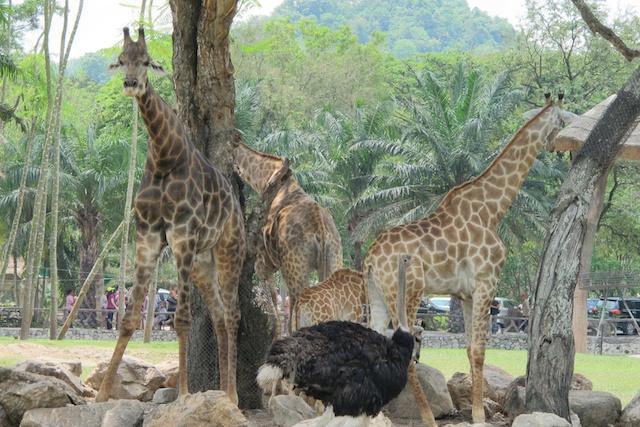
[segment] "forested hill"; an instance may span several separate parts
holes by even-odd
[[[508,21],[500,18],[493,18],[476,8],[470,9],[465,0],[286,0],[275,10],[275,15],[288,17],[294,21],[303,18],[311,18],[323,25],[334,29],[347,24],[358,37],[361,42],[365,42],[376,32],[385,32],[389,48],[394,55],[401,58],[417,53],[441,51],[451,49],[465,51],[478,49],[490,50],[509,43],[515,36],[515,31]]]

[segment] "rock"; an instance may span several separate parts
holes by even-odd
[[[14,367],[15,370],[25,371],[50,377],[54,377],[63,381],[73,388],[75,392],[85,397],[94,397],[95,393],[92,389],[84,385],[78,376],[72,372],[69,368],[77,370],[76,365],[72,364],[64,364],[48,360],[28,360],[19,364]],[[80,366],[80,362],[78,362],[78,367]]]
[[[304,420],[310,419],[316,417],[316,412],[300,397],[292,395],[278,395],[271,398],[268,405],[269,411],[273,418],[275,424],[281,427],[290,427]]]
[[[178,396],[178,390],[175,388],[161,388],[155,391],[152,402],[156,404],[160,404],[169,403],[175,401]]]
[[[505,414],[512,418],[516,418],[520,414],[524,413],[525,409],[525,377],[521,376],[516,378],[507,389],[502,407]]]
[[[138,426],[142,423],[145,410],[149,409],[152,404],[131,400],[120,400],[79,406],[75,406],[47,409],[33,409],[25,413],[20,427],[67,427],[90,426],[113,427],[133,427]]]
[[[62,407],[68,404],[84,404],[84,399],[77,394],[71,387],[64,382],[54,377],[48,377],[24,371],[0,368],[0,406],[4,408],[7,426],[19,426],[25,412],[35,408],[49,408]]]
[[[450,414],[454,409],[453,403],[447,387],[446,379],[442,373],[436,369],[420,362],[417,366],[417,373],[421,384],[426,394],[430,406],[433,412],[434,417],[438,418]],[[408,383],[407,385],[397,398],[388,403],[385,407],[385,412],[391,417],[420,419],[420,414],[411,388]]]
[[[516,417],[513,422],[512,427],[571,427],[571,424],[566,420],[554,414],[539,412],[535,412],[530,414],[522,414]]]
[[[112,391],[110,397],[117,399],[135,399],[143,401],[150,401],[156,391],[165,381],[164,375],[156,368],[139,359],[125,356],[122,360],[116,374]],[[109,362],[100,362],[86,380],[86,383],[95,390],[99,389]]]
[[[623,427],[640,427],[640,392],[638,392],[631,401],[627,404],[622,413],[620,424]]]
[[[598,392],[583,390],[571,390],[569,393],[569,403],[571,410],[575,412],[584,426],[593,427],[606,427],[610,424],[615,424],[620,416],[621,410],[621,403],[619,399],[611,394],[606,392]]]
[[[571,417],[570,415],[571,421],[571,426],[574,427],[582,427],[581,421],[580,420],[578,416],[575,412],[571,411]]]
[[[330,407],[321,416],[314,418],[302,421],[294,425],[293,427],[349,427],[365,425],[364,418],[361,416],[362,422],[355,422],[353,417],[340,416],[336,417]],[[394,425],[382,412],[365,424],[369,427],[393,427]]]
[[[570,386],[570,390],[593,390],[593,386],[592,382],[583,375],[578,373],[573,373],[572,380]]]
[[[237,406],[233,404],[224,392],[217,390],[210,391],[180,396],[175,402],[157,406],[144,419],[143,427],[243,427],[249,425],[247,420]]]
[[[508,388],[514,379],[513,376],[500,368],[492,365],[485,365],[483,370],[484,382],[483,391],[484,396],[499,404],[503,403]],[[447,383],[447,386],[454,404],[458,410],[465,410],[471,408],[471,394],[472,382],[470,374],[457,372]]]
[[[442,427],[494,427],[494,424],[488,423],[470,423],[465,421],[465,422],[458,423],[454,424],[446,424]]]
[[[177,388],[178,381],[179,367],[179,363],[176,361],[166,361],[156,365],[156,368],[165,376],[165,380],[161,387],[165,388]]]
[[[485,412],[486,418],[489,419],[493,418],[495,414],[496,414],[502,411],[502,407],[496,402],[488,398],[484,398],[483,400],[483,404]]]

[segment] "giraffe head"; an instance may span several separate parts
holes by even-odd
[[[278,186],[280,182],[289,176],[291,172],[288,159],[266,154],[253,149],[239,141],[235,140],[231,142],[233,149],[232,153],[234,170],[242,180],[246,182],[258,193],[262,195],[271,189]]]
[[[552,151],[553,143],[558,132],[578,116],[562,108],[564,93],[558,94],[558,100],[554,104],[550,93],[545,93],[545,106],[527,111],[522,115],[530,122],[536,121],[542,135],[544,142],[545,149]]]
[[[124,94],[127,96],[140,96],[145,93],[148,82],[147,73],[147,69],[150,68],[155,71],[163,73],[164,71],[162,67],[151,59],[147,51],[144,29],[139,27],[138,34],[138,40],[134,42],[129,35],[129,30],[126,26],[123,30],[124,36],[123,50],[118,57],[117,61],[109,66],[109,70],[115,70],[122,69],[124,72]]]

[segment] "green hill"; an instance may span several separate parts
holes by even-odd
[[[294,21],[303,18],[311,18],[323,25],[334,29],[343,26],[349,26],[362,42],[367,42],[374,32],[382,32],[386,34],[390,51],[400,58],[419,53],[452,50],[466,51],[471,50],[494,50],[512,41],[515,36],[515,29],[504,19],[491,17],[476,8],[470,9],[465,0],[285,0],[283,4],[276,9],[275,15],[288,17]]]

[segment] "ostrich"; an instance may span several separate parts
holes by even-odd
[[[385,405],[402,391],[407,382],[407,371],[414,355],[415,336],[408,332],[405,304],[405,291],[404,268],[399,270],[398,305],[400,325],[389,338],[359,324],[346,321],[330,321],[298,330],[288,337],[275,341],[268,352],[265,364],[259,369],[257,381],[261,388],[274,394],[280,379],[287,379],[295,388],[320,401],[327,407],[327,413],[319,418],[326,419],[328,413],[337,417],[356,417],[361,419],[358,424],[367,425],[371,417],[375,417]]]

